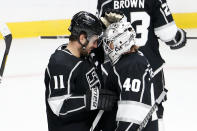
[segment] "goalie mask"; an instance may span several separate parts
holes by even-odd
[[[136,34],[133,28],[130,23],[131,22],[116,22],[118,23],[114,23],[109,26],[108,27],[104,33],[103,36],[103,46],[105,54],[108,56],[110,60],[113,65],[120,59],[121,55],[125,54],[125,53],[130,51],[130,49],[134,44],[135,46],[135,40]]]

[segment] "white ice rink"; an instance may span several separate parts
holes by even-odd
[[[45,93],[44,80],[44,71],[47,64],[50,56],[58,46],[65,42],[65,40],[41,40],[37,38],[30,38],[28,39],[14,39],[12,44],[8,58],[6,67],[4,73],[4,77],[3,82],[0,86],[0,131],[47,131],[47,122],[45,110],[45,104],[44,97]],[[167,46],[161,43],[161,52],[163,57],[166,61],[165,69],[166,87],[169,90],[168,95],[168,101],[164,104],[165,108],[164,120],[165,126],[165,131],[196,131],[197,117],[197,70],[197,40],[188,40],[186,47],[179,50],[174,51],[170,50]],[[189,36],[197,36],[197,30],[187,30]],[[0,56],[2,57],[3,44],[3,40],[0,40]]]

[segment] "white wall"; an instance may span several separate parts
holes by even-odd
[[[73,14],[81,10],[91,11],[89,12],[95,13],[97,0],[0,0],[0,20],[3,21],[7,22],[34,21],[42,20],[59,19],[72,18]],[[169,5],[173,13],[182,12],[197,12],[197,7],[196,9],[197,1],[195,0],[168,0]]]
[[[70,18],[77,12],[82,10],[91,11],[92,13],[96,12],[96,0],[0,0],[0,20],[3,21],[7,22],[34,21],[44,20],[57,19],[61,19]]]
[[[197,8],[196,4],[197,6],[197,1],[195,0],[167,0],[167,2],[170,8],[173,13],[180,13],[193,12],[197,12]]]

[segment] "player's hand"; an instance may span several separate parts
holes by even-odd
[[[185,46],[187,41],[186,36],[186,32],[182,29],[178,29],[179,37],[178,39],[177,37],[177,43],[175,45],[171,45],[170,48],[173,50],[181,48]]]
[[[115,93],[111,91],[104,89],[92,88],[91,90],[87,90],[86,95],[86,109],[89,110],[96,110],[96,109],[108,111],[113,109],[111,108],[113,108],[115,103],[117,102],[117,98]]]
[[[118,22],[122,20],[122,19],[126,19],[126,17],[121,11],[113,9],[108,9],[105,13],[103,17],[100,18],[102,22],[105,26],[106,27],[107,27],[112,23]]]

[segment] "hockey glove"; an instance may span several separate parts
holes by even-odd
[[[91,90],[87,90],[86,95],[86,109],[89,110],[96,110],[96,109],[108,111],[113,109],[111,108],[113,108],[115,103],[116,103],[117,99],[116,94],[111,91],[103,89],[93,88]]]
[[[105,26],[106,28],[112,23],[118,22],[122,20],[126,20],[127,18],[126,17],[121,11],[113,9],[108,9],[105,13],[103,17],[100,18],[102,22]]]
[[[174,39],[174,40],[171,41],[166,43],[168,45],[169,45],[172,50],[178,49],[184,47],[185,46],[187,41],[186,36],[186,32],[182,29],[178,29],[178,30]]]

